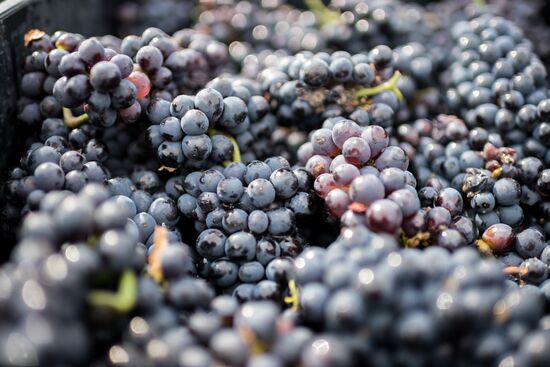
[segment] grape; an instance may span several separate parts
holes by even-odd
[[[138,71],[132,71],[127,79],[135,85],[136,89],[136,97],[139,99],[146,97],[149,93],[151,89],[151,83],[147,75],[142,72]]]
[[[200,135],[193,136],[189,135],[185,136],[181,144],[183,153],[188,159],[192,160],[201,161],[205,159],[209,156],[212,151],[212,145],[211,140],[205,133]]]
[[[356,137],[361,136],[361,128],[354,122],[350,120],[345,119],[335,124],[332,130],[332,139],[338,148],[343,149],[345,142],[352,137]]]
[[[353,180],[360,175],[360,171],[354,165],[344,163],[339,165],[333,170],[333,174],[334,180],[337,185],[346,186],[350,185]]]
[[[306,168],[314,177],[318,177],[322,174],[329,172],[330,168],[331,158],[321,155],[314,155],[308,160],[306,164]]]
[[[360,166],[365,164],[369,161],[371,154],[370,147],[366,141],[362,138],[352,137],[345,142],[342,148],[342,153],[348,163],[355,164],[353,165]]]
[[[198,92],[195,98],[195,104],[196,108],[203,112],[207,116],[208,120],[216,120],[222,115],[224,106],[223,102],[223,98],[220,93],[216,90],[211,88],[207,88]]]
[[[337,185],[332,174],[328,173],[321,173],[315,180],[314,187],[317,195],[324,199],[328,194],[331,190],[337,187]]]
[[[385,196],[385,191],[383,183],[381,182],[379,178],[371,174],[365,174],[353,180],[353,181],[350,187],[350,196],[353,201],[358,202],[364,204],[369,204],[377,200],[383,199]]]
[[[366,213],[366,219],[368,227],[374,231],[379,232],[385,232],[392,233],[398,230],[401,225],[403,215],[399,206],[393,201],[385,199],[381,199],[374,202],[370,205]]]
[[[163,62],[163,56],[159,49],[155,47],[151,46],[144,46],[138,50],[136,56],[136,61],[139,66],[147,73],[152,73],[158,70],[162,66]]]
[[[191,109],[184,113],[181,119],[181,128],[185,134],[190,135],[198,135],[203,134],[207,132],[209,126],[209,122],[207,117],[201,110],[197,110]]]
[[[399,168],[403,170],[407,169],[409,161],[405,154],[403,150],[398,147],[391,146],[384,149],[381,153],[379,157],[375,160],[375,164],[377,169],[381,170],[385,168],[392,167]]]
[[[97,90],[101,92],[108,92],[112,91],[120,84],[121,80],[121,75],[120,71],[116,65],[110,62],[102,61],[97,63],[91,68],[90,73],[90,82],[92,86]]]
[[[507,251],[513,246],[514,242],[514,235],[511,227],[505,224],[498,223],[491,226],[484,231],[482,235],[482,239],[486,242],[491,249],[492,250],[498,253]]]
[[[89,65],[93,65],[103,60],[105,56],[105,51],[103,46],[98,40],[91,38],[93,39],[87,39],[82,42],[78,48],[78,54],[81,60]]]
[[[109,60],[109,61],[113,63],[118,66],[119,69],[121,74],[121,78],[124,79],[128,78],[132,73],[134,69],[134,66],[131,58],[126,55],[122,54],[118,54],[114,56]]]
[[[333,141],[332,134],[331,130],[327,129],[319,129],[312,134],[311,139],[314,154],[332,157],[336,155],[338,151],[338,148]]]
[[[400,206],[402,212],[403,218],[409,217],[415,214],[420,208],[420,202],[416,193],[408,189],[400,189],[391,193],[387,198],[393,201]]]
[[[325,200],[326,205],[329,210],[337,217],[342,216],[347,209],[349,204],[350,204],[350,200],[348,194],[344,191],[340,189],[333,189],[326,195]]]
[[[259,178],[254,180],[249,184],[247,188],[247,192],[250,197],[252,204],[258,208],[262,208],[267,206],[272,203],[276,196],[276,192],[271,182],[263,178]]]

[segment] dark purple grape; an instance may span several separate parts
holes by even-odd
[[[371,204],[367,210],[365,218],[367,226],[372,230],[376,232],[381,232],[394,233],[401,227],[403,216],[401,209],[395,202],[387,199],[381,199],[383,200],[378,200]]]

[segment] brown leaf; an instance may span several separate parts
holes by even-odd
[[[24,42],[25,46],[28,46],[32,41],[41,39],[45,34],[46,33],[38,29],[30,29],[24,36]]]

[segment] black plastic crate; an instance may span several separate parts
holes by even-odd
[[[29,29],[38,28],[50,34],[59,29],[80,33],[86,36],[101,35],[113,32],[115,25],[114,18],[117,1],[101,0],[6,0],[0,2],[0,173],[0,182],[4,182],[7,166],[18,157],[21,149],[19,142],[21,137],[18,133],[25,130],[16,119],[17,110],[18,84],[24,52],[23,36]]]

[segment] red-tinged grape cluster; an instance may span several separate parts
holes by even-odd
[[[306,160],[305,166],[316,178],[314,185],[315,191],[325,202],[325,206],[330,217],[340,221],[341,226],[347,227],[364,226],[375,232],[400,233],[403,244],[409,247],[420,247],[430,245],[436,245],[452,251],[465,246],[474,244],[477,232],[472,220],[463,215],[463,199],[460,192],[452,188],[442,186],[421,188],[417,193],[415,176],[407,170],[409,161],[404,149],[390,144],[387,132],[380,126],[372,125],[361,127],[351,120],[333,121],[332,129],[326,128],[314,131],[311,135],[311,141],[301,147],[302,159]]]
[[[421,208],[415,188],[417,182],[411,172],[407,171],[409,160],[402,148],[389,144],[389,136],[382,126],[372,125],[363,127],[351,120],[341,118],[325,121],[324,128],[316,130],[311,133],[310,141],[300,148],[299,155],[306,168],[315,178],[314,188],[318,196],[324,199],[326,208],[330,216],[341,221],[343,225],[349,226],[361,223],[367,225],[372,231],[381,232],[396,233],[401,226],[403,219],[408,217]]]

